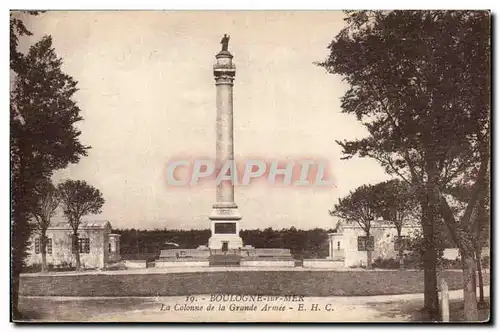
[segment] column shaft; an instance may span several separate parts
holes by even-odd
[[[217,109],[216,158],[217,170],[227,161],[234,161],[233,138],[233,106],[232,83],[226,82],[222,83],[217,83],[216,103]],[[217,186],[216,203],[234,203],[234,183],[235,179],[233,177],[233,182],[225,180]]]

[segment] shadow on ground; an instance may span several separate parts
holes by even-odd
[[[430,322],[427,312],[423,309],[423,300],[403,300],[401,301],[376,302],[368,302],[367,304],[370,308],[379,312],[380,316],[379,317],[381,321],[390,318],[399,318],[403,321],[420,322]],[[464,305],[463,300],[450,300],[450,322],[465,322],[463,310],[464,310]],[[487,322],[490,317],[490,304],[489,299],[486,299],[485,305],[478,305],[479,309],[479,322]]]

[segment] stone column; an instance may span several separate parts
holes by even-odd
[[[223,50],[216,55],[216,62],[213,69],[214,73],[216,89],[216,110],[217,114],[216,119],[216,170],[219,170],[227,161],[234,162],[233,127],[233,82],[235,77],[236,69],[232,62],[233,55],[228,51]],[[222,249],[222,242],[228,242],[229,249],[236,249],[242,247],[242,241],[239,235],[239,227],[238,222],[241,218],[237,205],[234,201],[234,183],[237,179],[233,176],[233,181],[226,180],[217,185],[216,192],[216,202],[213,206],[212,214],[210,215],[212,236],[209,240],[209,247],[212,249]],[[234,227],[235,231],[230,233],[216,233],[216,223],[223,223],[229,228]]]
[[[216,90],[216,108],[217,112],[216,123],[216,168],[220,169],[225,162],[234,160],[233,131],[233,83],[235,75],[235,67],[232,63],[233,56],[228,52],[223,51],[216,55],[217,62],[214,66],[214,71]],[[225,181],[217,185],[216,205],[221,207],[236,208],[234,201],[234,184],[230,181]]]

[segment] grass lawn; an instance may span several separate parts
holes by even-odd
[[[202,272],[159,274],[103,275],[72,275],[26,276],[21,277],[20,294],[35,296],[172,296],[221,293],[229,294],[277,295],[330,296],[357,296],[423,293],[423,271],[230,271],[228,272]],[[445,271],[439,274],[439,278],[444,277],[448,284],[450,290],[462,288],[462,276],[460,271]],[[483,275],[485,284],[489,284],[489,274]]]

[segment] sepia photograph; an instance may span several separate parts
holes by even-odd
[[[10,10],[10,71],[10,323],[16,324],[75,323],[438,323],[491,324],[491,276],[492,240],[491,203],[492,11],[484,10]]]

